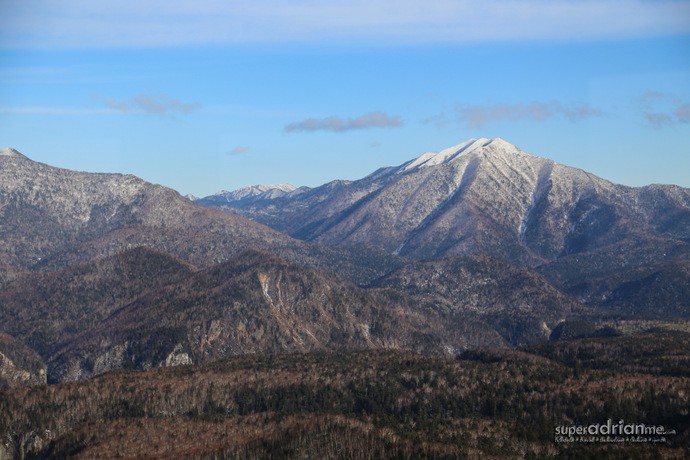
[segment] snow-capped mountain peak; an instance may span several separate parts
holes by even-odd
[[[524,153],[517,147],[501,138],[496,138],[487,141],[482,147],[482,151],[495,156],[509,155],[513,155],[517,153]]]
[[[232,191],[223,190],[207,197],[194,200],[196,202],[207,205],[221,205],[242,206],[258,200],[270,200],[293,194],[299,194],[307,188],[302,187],[298,188],[290,184],[284,183],[279,184],[263,185],[254,185],[245,187]]]
[[[520,151],[517,147],[500,138],[491,139],[485,138],[474,139],[474,138],[465,142],[442,150],[438,152],[427,152],[415,159],[402,165],[397,173],[403,173],[418,169],[451,162],[462,155],[465,155],[474,152],[486,151],[487,153],[500,154]]]
[[[0,150],[0,156],[10,157],[21,158],[28,158],[15,149],[10,147],[7,147]]]
[[[357,181],[326,184],[299,195],[294,192],[274,200],[253,200],[250,207],[231,203],[242,214],[298,238],[327,244],[370,246],[393,254],[422,259],[453,256],[469,252],[483,252],[521,264],[539,264],[572,254],[602,251],[614,244],[632,248],[638,235],[646,235],[638,256],[654,250],[658,238],[668,238],[664,244],[684,245],[690,235],[687,223],[690,218],[690,192],[685,189],[647,187],[638,189],[619,186],[581,170],[559,164],[548,158],[533,155],[500,138],[479,138],[436,152],[430,152],[397,167],[383,168]]]
[[[232,191],[222,191],[215,194],[218,195],[222,195],[228,197],[232,197],[233,200],[240,200],[246,198],[267,194],[274,198],[281,195],[288,193],[296,189],[293,185],[282,183],[284,184],[261,185],[254,185],[245,187]]]

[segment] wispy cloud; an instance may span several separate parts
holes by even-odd
[[[124,113],[140,113],[166,116],[164,115],[187,114],[199,109],[200,104],[196,103],[185,103],[164,95],[154,96],[140,94],[134,97],[130,100],[117,100],[105,97],[102,101],[107,107],[113,110]]]
[[[287,132],[311,132],[318,131],[343,132],[366,129],[377,128],[394,128],[404,125],[399,117],[389,115],[383,112],[372,112],[358,117],[345,119],[335,116],[324,118],[312,118],[289,124],[283,129]]]
[[[401,42],[460,42],[493,40],[586,39],[659,36],[690,31],[690,2],[675,0],[521,0],[485,0],[480,2],[467,0],[335,0],[324,2],[309,0],[237,0],[233,1],[201,0],[194,2],[179,0],[121,0],[117,3],[80,0],[24,0],[2,3],[3,26],[0,30],[1,46],[71,47],[132,46],[171,46],[184,44],[265,42],[342,40]]]
[[[685,103],[675,108],[674,114],[679,123],[690,123],[690,103]]]
[[[0,106],[0,113],[20,115],[74,116],[105,115],[116,113],[130,113],[147,114],[164,116],[191,113],[201,106],[197,103],[185,103],[166,96],[156,96],[138,95],[129,100],[117,100],[109,98],[94,98],[103,105],[99,107],[40,106]]]
[[[248,152],[251,150],[250,147],[246,146],[237,146],[227,152],[229,156],[230,155],[240,155]]]
[[[443,128],[449,125],[451,121],[446,113],[439,113],[426,118],[421,121],[421,124],[437,126],[439,128]]]
[[[648,90],[636,99],[642,110],[642,115],[647,125],[652,128],[656,129],[660,129],[677,126],[679,124],[686,124],[690,123],[690,103],[682,99],[674,94],[652,90]]]
[[[572,123],[588,118],[605,116],[603,112],[599,109],[586,104],[568,106],[556,101],[542,102],[536,101],[527,104],[519,103],[515,104],[475,105],[460,105],[456,107],[456,114],[458,118],[467,128],[474,129],[482,128],[487,124],[506,121],[531,121],[542,122],[555,118],[564,118]]]
[[[649,89],[647,90],[637,98],[641,105],[648,107],[662,100],[663,100],[673,96],[667,93]]]
[[[118,101],[113,99],[107,98],[103,98],[103,102],[107,107],[116,111],[123,112],[130,112],[130,106],[129,102],[122,101]]]
[[[660,129],[674,125],[674,119],[669,115],[664,113],[644,112],[643,116],[649,126],[655,129]]]

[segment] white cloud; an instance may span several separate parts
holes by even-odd
[[[329,1],[301,0],[284,1],[272,0],[203,0],[192,2],[178,0],[120,1],[116,3],[81,0],[25,0],[0,3],[3,26],[0,30],[0,44],[7,46],[65,47],[139,46],[170,46],[186,44],[306,41],[378,41],[387,43],[414,42],[459,42],[532,39],[586,39],[655,36],[690,32],[690,2],[677,0],[579,0],[487,0],[481,1],[459,0],[333,0]]]
[[[393,128],[402,126],[402,122],[399,117],[386,114],[382,112],[373,112],[354,118],[344,119],[335,116],[323,118],[311,118],[298,122],[288,124],[284,129],[287,132],[306,132],[321,131],[342,132],[365,129],[378,128]]]

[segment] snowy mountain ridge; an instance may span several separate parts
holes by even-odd
[[[10,147],[7,147],[0,150],[0,156],[10,157],[27,158],[27,157],[15,149]]]
[[[502,155],[519,153],[521,150],[501,138],[487,139],[489,138],[482,138],[476,139],[472,138],[465,142],[450,147],[437,152],[426,152],[415,159],[401,165],[398,169],[399,174],[421,168],[429,167],[452,162],[458,160],[460,156],[482,151],[489,149],[495,154]]]
[[[231,191],[223,190],[212,195],[202,198],[192,200],[202,205],[221,206],[242,206],[260,201],[268,201],[285,197],[297,195],[307,190],[309,187],[296,187],[290,184],[285,183],[264,185],[254,185],[245,187]]]
[[[268,192],[275,197],[295,190],[298,187],[285,183],[279,184],[263,185],[259,184],[245,187],[231,191],[224,190],[216,193],[215,196],[224,196],[230,200],[239,200],[243,198],[260,195]]]

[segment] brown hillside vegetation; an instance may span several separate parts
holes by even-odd
[[[25,345],[8,335],[0,332],[0,388],[12,387],[17,385],[46,383],[46,367],[41,358],[32,350]]]
[[[245,356],[198,366],[184,366],[143,371],[116,371],[86,381],[12,389],[0,392],[0,434],[5,455],[28,454],[29,458],[94,458],[105,457],[198,458],[596,458],[684,458],[690,438],[688,361],[667,359],[686,347],[690,334],[658,330],[633,337],[566,341],[527,351],[508,350],[467,352],[455,358],[433,358],[402,351],[292,354]],[[604,423],[608,420],[661,425],[675,431],[662,442],[579,443],[554,441],[555,426]],[[653,353],[660,358],[657,368],[621,362],[625,370],[602,369],[592,360],[569,361],[560,357],[590,347],[614,350],[632,348],[631,357]]]
[[[496,321],[462,305],[449,309],[432,297],[423,295],[413,296],[387,288],[362,289],[341,278],[298,266],[276,256],[251,250],[210,268],[199,270],[169,255],[147,248],[135,248],[115,255],[48,273],[39,272],[16,279],[0,294],[0,329],[37,351],[47,364],[49,383],[81,379],[119,368],[147,368],[165,365],[201,363],[246,353],[269,353],[400,348],[428,354],[452,354],[467,348],[506,346],[505,341],[492,323]],[[547,302],[552,288],[543,282],[531,291],[547,293],[524,301],[553,311],[551,324],[564,312],[559,303]],[[533,324],[522,327],[526,332],[519,337],[537,336],[527,343],[545,339],[541,317],[527,315]],[[468,298],[483,296],[486,304],[494,297],[481,286],[466,284],[462,295]],[[481,273],[483,283],[499,284],[488,269]],[[465,279],[471,279],[476,268],[467,267]],[[510,322],[510,307],[505,310],[505,322]]]
[[[543,278],[531,270],[515,267],[495,258],[484,256],[462,256],[407,264],[376,281],[374,285],[398,290],[443,310],[455,313],[472,313],[494,327],[511,346],[518,346],[545,340],[553,327],[561,320],[577,314],[585,314],[589,311],[583,305],[554,288]]]

